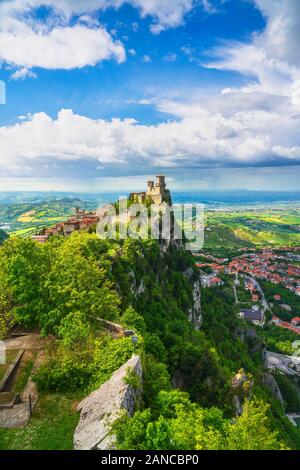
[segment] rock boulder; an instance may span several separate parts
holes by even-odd
[[[111,433],[111,428],[113,424],[123,411],[127,412],[129,416],[133,415],[136,402],[141,393],[141,387],[135,389],[124,380],[130,370],[134,371],[137,376],[142,380],[142,369],[140,357],[135,355],[116,371],[112,376],[110,380],[106,382],[97,390],[92,393],[79,403],[77,410],[81,412],[80,419],[74,434],[74,448],[77,450],[93,450],[91,449],[106,450],[114,448],[114,437]]]

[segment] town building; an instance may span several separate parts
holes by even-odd
[[[51,236],[60,235],[67,236],[78,230],[85,229],[95,225],[109,214],[109,209],[107,205],[95,211],[88,211],[76,207],[74,215],[64,222],[57,223],[55,226],[44,229],[38,234],[31,237],[34,240],[40,243],[44,243]],[[138,193],[135,192],[130,194],[129,198],[134,202],[143,203],[148,199],[153,203],[160,205],[165,202],[171,206],[171,199],[170,192],[166,187],[165,176],[158,175],[155,182],[151,180],[147,184],[147,191]],[[128,209],[115,217],[118,224],[127,224],[137,216],[131,213],[130,209]]]
[[[69,235],[75,231],[79,230],[80,228],[80,222],[78,219],[74,218],[70,218],[67,222],[64,223],[63,231],[65,236]]]
[[[300,317],[296,317],[291,320],[291,325],[295,327],[300,327]]]
[[[243,309],[245,310],[241,310],[240,315],[243,318],[247,321],[249,321],[256,325],[263,326],[264,322],[264,314],[262,310],[260,309]]]
[[[99,216],[97,215],[96,211],[86,211],[82,209],[76,208],[75,215],[70,218],[64,222],[58,222],[55,226],[44,229],[38,234],[30,238],[40,243],[45,243],[50,236],[68,236],[74,232],[82,229],[86,229],[91,226],[97,224],[99,220]]]
[[[46,243],[47,239],[48,241],[49,236],[47,235],[34,235],[36,236],[32,236],[31,239],[37,242],[42,244]]]

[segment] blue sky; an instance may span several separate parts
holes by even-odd
[[[144,179],[157,173],[166,173],[173,189],[256,189],[297,190],[299,185],[300,139],[298,131],[300,123],[300,55],[298,46],[300,37],[300,2],[295,0],[113,0],[5,0],[0,3],[0,79],[6,83],[7,95],[6,105],[0,105],[0,189],[65,190],[114,190],[118,188],[142,187]]]

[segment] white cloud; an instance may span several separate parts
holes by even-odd
[[[78,24],[72,27],[56,27],[49,31],[38,28],[34,29],[30,26],[16,20],[5,25],[1,25],[0,38],[1,47],[0,52],[0,60],[7,63],[25,68],[40,67],[47,69],[68,69],[79,68],[89,65],[94,65],[105,59],[114,58],[119,62],[124,62],[126,55],[124,49],[121,43],[113,41],[109,33],[102,28],[89,28],[86,26]]]
[[[87,11],[89,12],[110,7],[118,8],[125,3],[129,4],[139,9],[142,17],[150,16],[155,20],[151,26],[151,31],[156,34],[167,28],[172,28],[177,27],[183,23],[185,15],[195,7],[200,5],[207,11],[212,11],[212,4],[216,3],[220,3],[220,0],[139,0],[45,0],[41,2],[41,0],[26,0],[24,1],[33,4],[43,3],[53,5],[57,9],[62,11],[67,15],[82,13]]]
[[[10,78],[13,80],[23,80],[26,78],[37,78],[37,75],[26,67],[24,67],[18,70],[12,74]]]
[[[155,20],[151,26],[151,30],[154,34],[158,34],[166,28],[173,28],[177,27],[183,23],[185,14],[192,10],[198,1],[190,0],[130,0],[127,2],[137,7],[141,10],[142,17],[150,16],[154,17]],[[119,3],[126,3],[123,1]]]
[[[226,43],[212,52],[216,59],[205,65],[208,67],[235,71],[253,78],[252,83],[245,87],[244,92],[262,91],[281,96],[289,96],[295,103],[299,102],[300,88],[300,0],[253,0],[266,19],[266,29],[261,33],[255,33],[248,44],[240,43]]]
[[[288,27],[295,24],[300,28],[300,15],[295,15],[298,0],[274,0],[274,11],[267,0],[255,0],[266,16],[267,24],[265,31],[255,35],[248,44],[235,43],[227,44],[214,51],[215,61],[209,65],[220,69],[233,70],[249,77],[249,83],[240,88],[227,88],[215,94],[196,94],[185,101],[172,100],[146,100],[161,112],[173,115],[175,119],[154,125],[142,125],[132,120],[94,120],[74,114],[71,110],[62,110],[55,120],[43,113],[38,113],[11,127],[0,127],[0,168],[8,174],[21,174],[26,166],[28,174],[50,160],[63,166],[76,161],[94,167],[100,166],[111,171],[116,167],[121,174],[132,174],[133,168],[136,173],[145,168],[183,169],[210,166],[236,167],[253,166],[300,165],[300,61],[297,57],[298,38],[296,33],[291,34]],[[72,67],[82,59],[74,51],[75,56],[66,58],[65,67]],[[91,62],[98,60],[90,50],[85,50],[85,57]],[[90,30],[94,42],[99,28]],[[48,54],[44,59],[50,67]],[[22,63],[22,67],[29,68],[30,64]],[[144,56],[144,62],[152,59],[148,56]],[[56,26],[47,36],[60,28]],[[273,46],[273,41],[277,40],[276,51]],[[86,28],[82,24],[72,28]],[[67,38],[62,34],[60,43]],[[56,62],[64,60],[58,55]],[[44,34],[37,30],[36,35]],[[282,29],[276,29],[279,23]]]
[[[284,117],[281,112],[252,109],[232,112],[230,117],[222,115],[220,103],[182,104],[171,102],[160,102],[159,110],[174,114],[179,119],[150,126],[142,125],[131,119],[123,120],[115,119],[111,121],[95,120],[75,114],[70,110],[62,110],[56,119],[52,119],[44,113],[38,113],[11,127],[0,127],[0,169],[8,174],[23,174],[24,167],[33,168],[41,166],[50,159],[61,165],[84,161],[87,166],[93,162],[109,169],[116,168],[125,174],[131,174],[133,167],[135,172],[145,168],[187,168],[211,165],[226,166],[248,166],[258,165],[271,166],[284,163],[295,164],[300,163],[300,140],[298,133],[300,118],[288,114]],[[27,171],[28,175],[33,172]]]
[[[5,0],[0,3],[0,60],[7,64],[27,69],[38,67],[49,69],[68,69],[79,68],[89,65],[94,65],[106,59],[115,59],[119,62],[123,62],[126,56],[124,48],[120,42],[113,40],[112,36],[101,26],[95,18],[95,13],[110,7],[117,9],[127,2],[139,10],[142,17],[153,17],[151,28],[152,32],[156,34],[167,28],[173,28],[183,24],[184,16],[197,5],[202,5],[203,9],[208,9],[208,0],[63,0]],[[38,21],[34,15],[34,10],[42,5],[50,8],[49,14],[46,19]],[[136,32],[138,25],[133,23],[133,27]],[[78,18],[74,24],[74,14]],[[19,77],[19,71],[17,71],[15,77]]]
[[[143,58],[143,62],[147,63],[151,63],[152,61],[151,57],[148,55],[144,55]]]
[[[59,15],[64,15],[65,19],[70,19],[74,15],[82,15],[81,19],[92,21],[91,14],[100,10],[104,10],[110,7],[117,9],[124,4],[129,4],[135,8],[139,9],[142,17],[150,16],[155,20],[150,29],[157,33],[167,28],[177,27],[182,24],[184,20],[184,16],[195,7],[200,6],[206,11],[213,11],[212,5],[222,3],[222,0],[127,0],[3,0],[1,3],[0,15],[8,17],[17,14],[22,14],[27,12],[42,5],[50,7]],[[137,23],[132,23],[133,31],[137,31],[139,26]]]
[[[280,61],[286,62],[292,66],[296,64],[300,65],[300,50],[299,46],[300,40],[300,30],[299,26],[300,16],[300,2],[297,0],[254,0],[258,7],[267,18],[267,26],[266,30],[262,36],[258,36],[257,40],[259,45],[267,50],[270,56]]]

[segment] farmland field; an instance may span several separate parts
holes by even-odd
[[[250,211],[239,208],[234,208],[223,211],[206,211],[205,248],[222,248],[233,249],[247,247],[274,246],[274,247],[300,245],[300,211],[298,208],[278,209],[279,210],[254,209]]]
[[[57,223],[65,220],[69,217],[74,214],[75,207],[90,209],[95,207],[95,204],[84,202],[79,198],[55,198],[53,197],[48,200],[19,203],[15,202],[8,204],[0,204],[0,228],[10,235],[15,235],[23,237],[34,235],[43,228],[55,225]]]
[[[222,251],[232,251],[244,248],[271,246],[275,247],[300,245],[300,210],[298,202],[286,203],[254,203],[250,205],[222,204],[205,204],[205,226],[204,249]],[[44,193],[30,194],[16,193],[12,195],[0,193],[0,228],[10,235],[25,237],[33,235],[45,228],[65,220],[73,214],[76,207],[84,208],[88,210],[95,209],[102,203],[106,201],[114,201],[118,198],[118,194],[81,195],[73,194],[48,194]],[[174,203],[190,201],[191,196],[181,194],[174,197]]]

